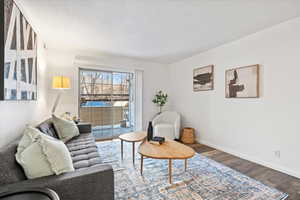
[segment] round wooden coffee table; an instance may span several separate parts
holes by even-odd
[[[140,146],[138,151],[141,155],[141,175],[143,175],[143,161],[144,157],[146,157],[156,159],[164,159],[169,160],[169,183],[172,184],[172,160],[176,159],[181,159],[185,161],[185,172],[187,168],[187,159],[191,158],[195,155],[195,151],[191,148],[185,145],[175,141],[170,140],[166,140],[166,142],[160,145],[152,144],[147,141],[144,141]]]
[[[123,148],[123,143],[124,141],[133,143],[132,144],[132,150],[133,164],[135,164],[135,142],[139,142],[144,140],[147,136],[147,133],[143,131],[139,131],[141,132],[132,132],[120,135],[119,138],[121,141],[121,157],[123,161],[123,153],[124,155]]]

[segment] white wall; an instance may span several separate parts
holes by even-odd
[[[46,90],[47,86],[46,77],[46,66],[47,68],[46,59],[46,51],[44,50],[42,41],[39,40],[38,43],[38,87],[38,101],[0,101],[0,148],[6,145],[21,135],[26,124],[30,124],[34,125],[44,120],[47,116],[47,105]]]
[[[197,129],[198,141],[262,164],[277,169],[295,176],[300,177],[300,162],[298,158],[300,154],[300,120],[299,116],[300,110],[300,38],[300,18],[286,22],[231,43],[219,47],[173,64],[169,66],[171,81],[171,95],[173,100],[172,107],[183,114],[183,126],[191,126]],[[257,99],[225,99],[224,89],[225,77],[225,70],[234,67],[251,65],[252,64],[261,64],[261,97]],[[192,74],[194,68],[211,64],[215,64],[215,87],[214,91],[193,92],[192,85]],[[278,159],[273,152],[279,150],[282,156]]]
[[[47,67],[47,62],[46,58],[47,56],[47,52],[44,48],[43,40],[39,36],[38,31],[38,46],[37,50],[38,62],[37,82],[38,82],[38,101],[0,101],[0,147],[3,147],[22,135],[23,131],[26,126],[26,124],[35,125],[46,119],[48,116],[47,95],[46,91],[47,87],[46,73]],[[23,8],[19,1],[16,1],[16,3],[23,14],[36,32],[37,30],[32,22],[32,18],[29,17],[27,12]]]
[[[63,75],[71,78],[72,88],[64,92],[57,110],[58,114],[68,111],[74,115],[78,115],[78,69],[79,67],[106,69],[112,69],[121,71],[125,71],[137,69],[140,69],[144,71],[143,76],[144,76],[143,85],[143,128],[147,125],[148,121],[156,114],[158,110],[152,102],[152,98],[157,90],[161,89],[167,92],[169,91],[168,86],[169,82],[168,69],[165,65],[134,59],[123,57],[83,52],[73,51],[75,52],[69,52],[53,49],[48,51],[48,82],[50,83],[53,76],[58,75]],[[51,107],[53,103],[58,91],[52,90],[50,84],[47,91],[49,102]],[[87,63],[89,65],[79,64],[78,57],[85,59],[89,62],[79,62],[82,63]]]

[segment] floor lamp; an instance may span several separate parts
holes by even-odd
[[[63,90],[70,89],[70,79],[68,77],[60,76],[54,76],[52,80],[52,88],[55,89],[59,90],[59,92],[57,96],[54,104],[52,110],[52,114],[54,114],[57,107]]]

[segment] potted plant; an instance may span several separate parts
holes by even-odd
[[[159,115],[162,111],[162,107],[166,104],[168,99],[168,96],[165,92],[164,94],[161,90],[159,91],[158,91],[154,97],[155,98],[151,101],[159,107]]]

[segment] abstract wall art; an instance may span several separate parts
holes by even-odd
[[[226,70],[225,77],[226,85],[225,92],[226,98],[258,98],[259,96],[259,65],[250,65],[252,66],[241,67],[233,69]]]
[[[0,79],[0,100],[36,100],[37,98],[37,35],[31,26],[13,0],[5,0],[0,2],[1,12],[0,10],[1,16],[0,23],[1,27],[4,27],[1,37],[3,42],[1,46]]]
[[[195,92],[200,91],[213,90],[214,86],[214,67],[213,65],[209,65],[209,66],[202,67],[194,69],[193,74],[193,89]]]

